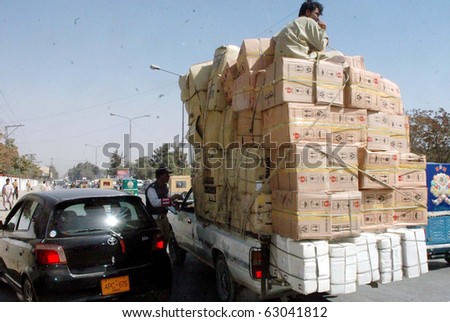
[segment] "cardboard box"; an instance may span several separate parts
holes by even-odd
[[[263,135],[262,126],[262,114],[252,110],[247,110],[245,111],[240,111],[237,115],[237,135]]]
[[[256,82],[257,72],[250,71],[245,73],[241,73],[239,77],[234,81],[233,92],[232,107],[234,111],[253,110],[255,106],[255,86]]]
[[[309,238],[314,239],[318,239],[335,238],[349,236],[360,233],[360,201],[361,195],[357,192],[342,194],[331,194],[327,193],[317,194],[306,194],[295,191],[272,191],[272,211],[273,229],[274,233],[278,233],[283,236],[298,240]]]
[[[212,69],[213,61],[209,61],[202,63],[196,64],[191,66],[189,70],[188,77],[189,97],[193,96],[200,92],[207,92],[208,87],[208,83]]]
[[[415,169],[422,170],[426,169],[426,156],[424,155],[419,155],[412,153],[400,153],[400,157],[399,168],[402,169]]]
[[[329,185],[328,190],[331,191],[336,192],[347,191],[345,192],[352,191],[357,191],[359,188],[358,171],[351,168],[343,168],[339,169],[331,169],[329,173]]]
[[[362,216],[361,231],[368,232],[373,231],[377,231],[382,230],[393,227],[393,210],[389,209],[380,209],[376,210],[363,210],[361,216]]]
[[[355,237],[350,237],[345,239],[343,241],[352,243],[356,245],[357,269],[357,285],[364,285],[373,282],[379,281],[380,277],[379,266],[379,258],[377,246],[376,235],[371,233],[363,233],[359,236]]]
[[[237,70],[237,65],[235,61],[231,62],[227,62],[227,63],[221,76],[220,77],[221,81],[222,81],[224,93],[224,97],[228,105],[231,105],[232,100],[233,96],[233,90],[234,82],[238,75]]]
[[[224,117],[223,122],[220,126],[219,133],[219,142],[222,146],[223,149],[226,149],[233,144],[237,140],[236,133],[238,114],[232,108],[228,107],[224,112]]]
[[[305,169],[291,168],[293,169],[279,169],[276,174],[270,177],[270,187],[272,191],[277,190],[296,190],[304,192],[315,192],[328,190],[329,186],[329,170],[325,168]]]
[[[221,144],[220,137],[220,127],[223,123],[225,118],[225,113],[221,111],[208,111],[204,114],[205,116],[205,120],[203,136],[204,138],[204,144]]]
[[[340,243],[329,243],[330,265],[330,294],[334,295],[347,293],[356,291],[357,269],[356,244],[351,243],[342,242]]]
[[[364,57],[362,56],[345,56],[345,59],[349,67],[359,69],[365,69]]]
[[[424,170],[418,170],[413,169],[409,170],[400,170],[396,171],[396,179],[395,184],[394,186],[399,188],[404,187],[425,187],[427,186],[426,177],[426,171]]]
[[[397,150],[392,146],[391,141],[391,137],[389,133],[383,131],[373,130],[369,128],[367,131],[367,149],[373,151],[378,151]]]
[[[385,233],[383,234],[379,234],[376,236],[377,240],[377,246],[379,251],[380,259],[380,279],[381,283],[388,283],[402,280],[403,276],[402,263],[402,256],[401,239],[399,235],[391,233]]]
[[[390,128],[390,132],[391,136],[409,136],[409,117],[406,115],[389,115],[390,122],[391,124]]]
[[[362,211],[366,212],[368,211],[375,210],[392,209],[396,201],[396,196],[393,189],[380,190],[361,190],[362,196]]]
[[[401,96],[399,87],[393,82],[385,78],[381,78],[380,83],[381,90],[380,94],[379,103],[379,107],[380,111],[384,111],[388,113],[393,114],[401,115],[404,113],[402,99],[401,101]]]
[[[362,148],[358,149],[358,161],[360,169],[369,170],[394,170],[399,167],[399,152],[394,150],[395,151],[372,151]]]
[[[366,141],[365,133],[366,127],[366,111],[333,107],[328,107],[310,104],[290,103],[285,103],[269,109],[262,112],[263,124],[263,135],[270,135],[271,141],[279,145],[285,143],[316,142],[329,142],[336,144],[345,142],[349,144],[359,144]]]
[[[347,107],[359,108],[371,110],[378,110],[378,102],[380,87],[380,75],[369,71],[355,68],[349,68],[349,79],[344,91],[344,106]]]
[[[324,104],[343,107],[344,101],[343,99],[344,95],[344,70],[342,65],[340,65],[324,61],[320,61],[317,65],[316,88],[316,104]]]
[[[207,94],[208,95],[207,108],[210,111],[223,111],[228,105],[227,100],[226,102],[224,91],[223,84],[221,80],[221,76],[224,70],[227,63],[230,62],[236,61],[240,48],[236,46],[231,45],[227,46],[222,46],[218,47],[215,51],[211,72],[209,76]]]
[[[428,217],[427,208],[418,206],[416,207],[410,207],[410,209],[398,209],[394,210],[393,219],[393,226],[406,226],[423,225],[427,225]]]
[[[391,124],[389,114],[382,112],[368,111],[367,118],[367,127],[373,131],[382,132],[386,133],[386,134],[390,133]]]
[[[277,61],[276,61],[266,69],[266,81],[263,92],[263,110],[288,102],[315,103],[314,86],[314,62],[306,60],[282,57]]]
[[[246,39],[242,42],[237,60],[237,66],[239,74],[245,73],[249,71],[257,71],[262,69],[266,69],[268,66],[272,64],[274,59],[275,43],[272,38],[261,38],[257,39]]]
[[[420,206],[426,209],[428,200],[428,189],[425,187],[421,188],[403,188],[399,189],[394,192],[395,208],[409,207],[416,207]]]
[[[365,170],[364,172],[360,172],[358,178],[359,176],[359,187],[361,190],[366,189],[389,189],[395,185],[396,174],[396,170]]]
[[[390,149],[393,150],[397,150],[402,153],[409,153],[410,151],[409,140],[409,136],[395,136],[391,135],[390,138]]]
[[[402,258],[403,270],[405,277],[410,278],[417,277],[421,274],[428,272],[427,253],[426,243],[424,231],[423,229],[414,229],[399,228],[395,229],[389,229],[388,232],[397,234],[401,236],[402,254]]]
[[[357,152],[358,147],[350,145],[336,145],[330,144],[328,145],[316,143],[309,143],[305,144],[287,144],[283,145],[277,149],[271,149],[271,162],[275,164],[280,168],[310,168],[341,167],[350,166],[357,167],[358,163]]]

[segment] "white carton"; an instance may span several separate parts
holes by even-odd
[[[391,233],[384,233],[376,236],[377,240],[377,245],[379,252],[380,274],[380,279],[381,283],[388,283],[401,280],[403,278],[402,263],[402,259],[401,240],[399,235]]]
[[[377,245],[376,235],[371,233],[363,233],[357,237],[346,238],[345,240],[355,244],[357,248],[357,281],[358,285],[368,284],[372,282],[379,281],[380,277],[379,266],[379,256],[378,252]]]
[[[332,295],[348,293],[356,291],[357,269],[356,244],[343,242],[341,243],[329,243],[330,267],[330,292]]]
[[[400,228],[398,229],[388,229],[388,233],[389,232],[397,234],[401,237],[403,270],[405,277],[410,278],[417,277],[421,274],[428,272],[427,259],[425,236],[423,229],[414,229]]]

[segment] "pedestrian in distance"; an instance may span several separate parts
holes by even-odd
[[[9,178],[7,178],[5,183],[2,189],[2,193],[4,210],[10,210],[12,209],[13,203],[13,198],[14,188],[12,184],[11,183]],[[9,209],[7,207],[9,204]]]
[[[14,179],[14,182],[12,184],[14,188],[13,196],[13,200],[14,198],[16,202],[17,201],[19,197],[19,188],[18,184],[17,179]]]
[[[27,188],[27,192],[30,192],[31,190],[31,184],[30,180],[27,180],[26,187]]]

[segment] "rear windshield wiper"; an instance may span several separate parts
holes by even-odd
[[[107,232],[113,237],[114,237],[118,238],[122,240],[123,238],[120,233],[116,232],[113,230],[109,228],[90,228],[86,229],[81,229],[73,232],[76,233],[93,232],[98,231],[102,231]]]

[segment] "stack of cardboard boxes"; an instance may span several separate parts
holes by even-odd
[[[363,57],[347,57],[346,64],[281,57],[277,62],[273,60],[274,44],[272,39],[246,39],[239,47],[233,46],[221,47],[216,50],[213,61],[192,66],[186,76],[180,79],[183,100],[189,115],[189,128],[187,139],[194,146],[196,165],[193,179],[197,215],[237,231],[268,235],[275,234],[296,240],[309,239],[330,239],[359,236],[363,231],[376,232],[397,226],[422,225],[427,223],[426,204],[425,158],[410,153],[408,142],[408,117],[404,115],[400,91],[397,85],[376,73],[366,70]]]

